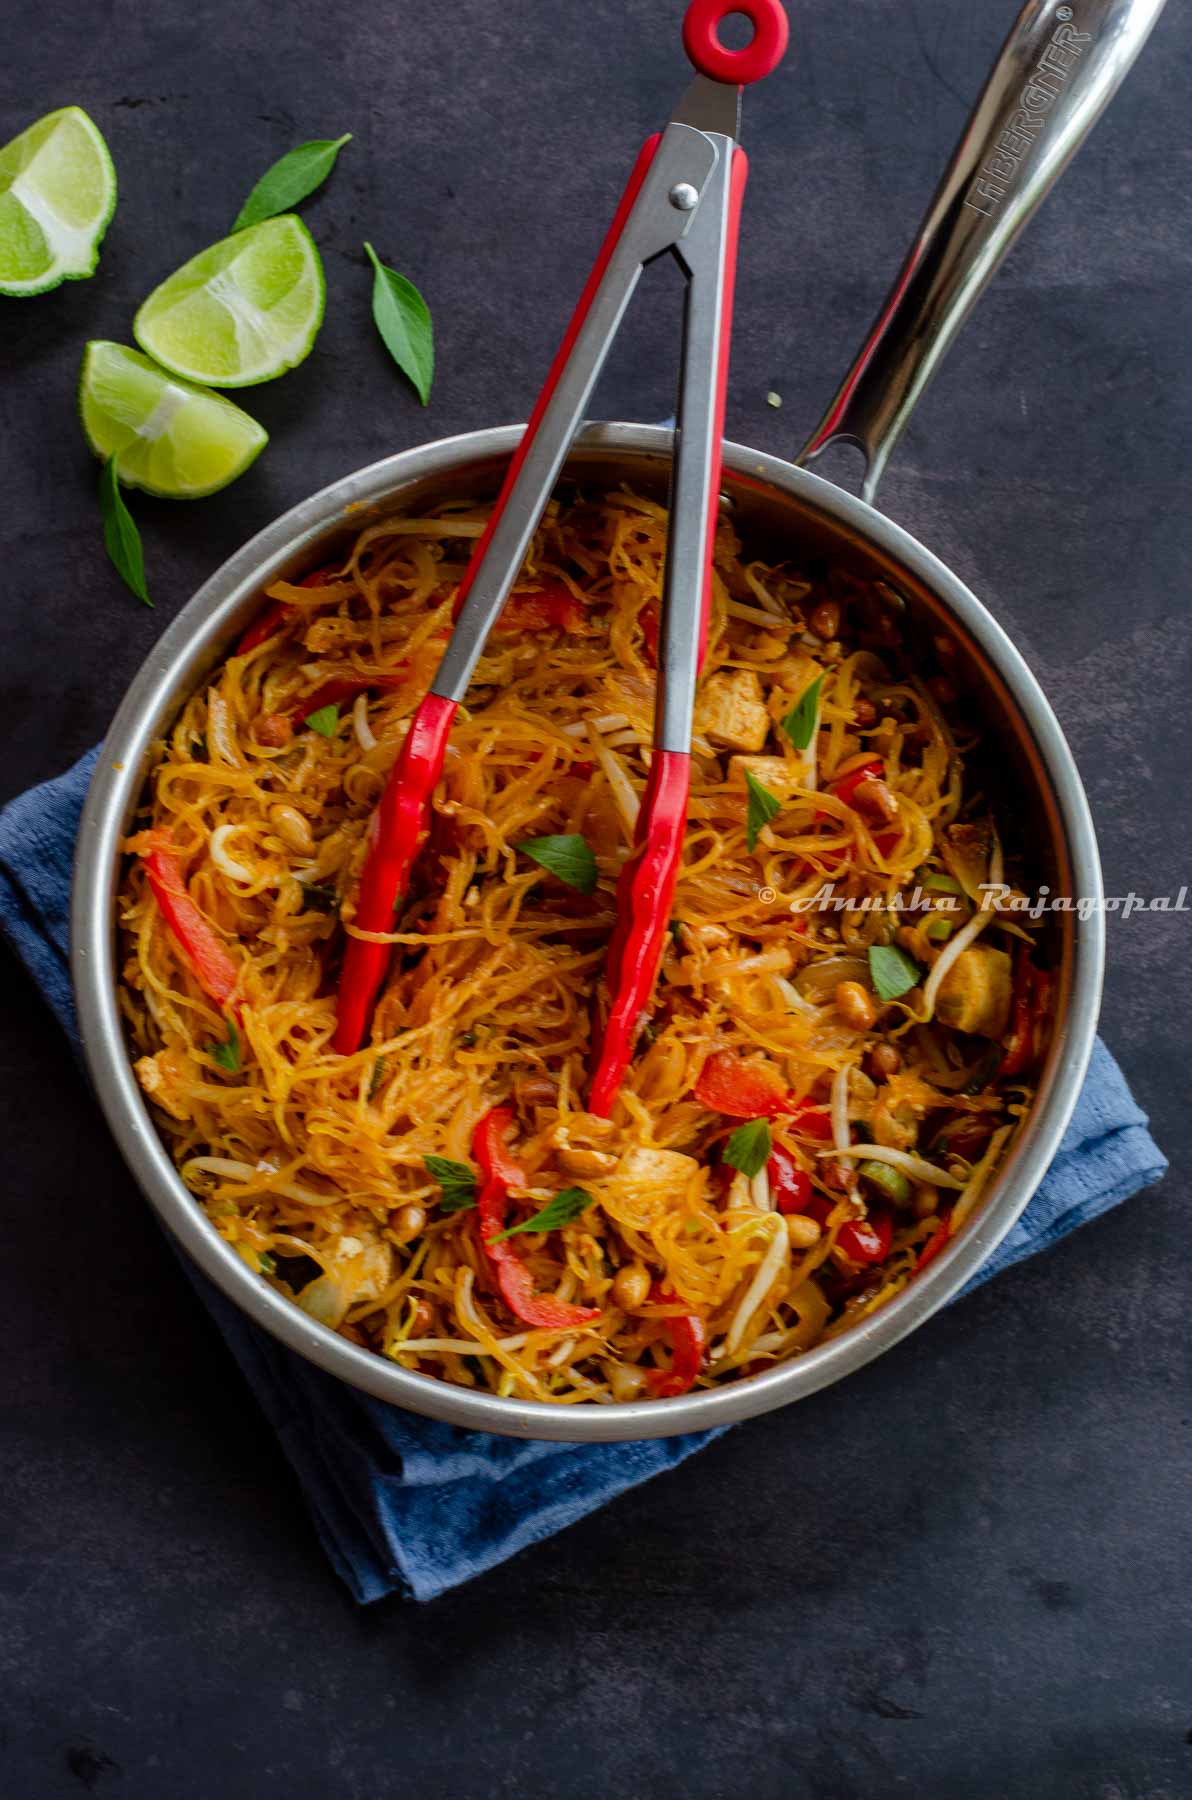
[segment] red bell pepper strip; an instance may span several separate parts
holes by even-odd
[[[841,1227],[835,1245],[852,1261],[864,1264],[878,1264],[885,1261],[890,1249],[893,1233],[893,1222],[890,1213],[875,1210],[865,1220],[851,1220]]]
[[[933,1231],[924,1244],[915,1263],[915,1273],[928,1266],[944,1249],[951,1235],[951,1212],[942,1214]]]
[[[880,778],[884,772],[884,763],[875,757],[864,762],[830,785],[827,791],[845,805],[854,806],[856,791],[865,780],[871,778]],[[816,818],[822,821],[828,819],[830,815],[823,813],[817,813]]]
[[[671,1369],[649,1371],[645,1379],[655,1399],[676,1397],[689,1391],[702,1368],[707,1339],[706,1325],[697,1314],[671,1315],[663,1320],[674,1348]],[[670,1305],[678,1303],[676,1295],[656,1282],[651,1288],[649,1297],[652,1303]]]
[[[163,832],[162,841],[141,852],[151,891],[161,914],[203,990],[222,1008],[226,1009],[238,983],[238,968],[218,934],[191,898],[185,885],[179,860],[169,847],[169,838]]]
[[[283,629],[300,610],[291,603],[273,599],[266,606],[243,634],[237,645],[235,654],[239,656],[246,654]],[[309,587],[326,585],[331,575],[330,567],[326,566],[313,572],[294,585]]]
[[[794,1129],[815,1140],[823,1142],[831,1142],[833,1136],[830,1109],[819,1106],[808,1100],[803,1100],[789,1108]]]
[[[810,1176],[800,1168],[791,1152],[781,1145],[775,1145],[766,1166],[772,1203],[781,1214],[805,1214],[814,1195]]]
[[[1048,974],[1035,968],[1025,947],[1020,950],[1016,967],[1011,1030],[1006,1040],[1004,1053],[997,1072],[998,1080],[1010,1078],[1023,1073],[1031,1067],[1042,1053],[1051,982]]]
[[[525,1172],[513,1161],[505,1142],[505,1134],[514,1121],[513,1109],[506,1106],[489,1109],[478,1122],[473,1133],[473,1155],[485,1179],[476,1200],[483,1248],[503,1301],[519,1320],[535,1329],[568,1330],[590,1323],[600,1317],[600,1309],[572,1305],[548,1295],[535,1295],[531,1272],[507,1240],[496,1243],[490,1241],[504,1229],[509,1187],[526,1185]]]
[[[694,1094],[701,1106],[730,1117],[747,1118],[774,1117],[792,1110],[789,1100],[776,1075],[760,1065],[748,1063],[734,1051],[720,1051],[713,1054],[705,1062],[695,1085]]]
[[[496,629],[500,631],[554,629],[574,633],[582,632],[586,625],[587,615],[584,607],[563,583],[555,583],[538,592],[514,596],[507,602],[498,619]]]
[[[848,806],[855,806],[856,791],[865,779],[880,778],[885,771],[881,759],[869,759],[829,786],[828,792]],[[900,840],[901,832],[889,830],[870,834],[880,855],[887,857]],[[835,849],[822,852],[819,860],[829,867],[837,867],[844,859],[844,853]],[[826,812],[816,810],[813,821],[838,825],[839,821]]]
[[[704,1108],[732,1117],[752,1119],[790,1114],[797,1129],[818,1140],[829,1141],[832,1135],[829,1110],[806,1100],[794,1100],[780,1085],[777,1075],[758,1065],[748,1063],[735,1052],[721,1050],[707,1059],[694,1088],[695,1097]]]
[[[288,623],[297,610],[292,604],[276,600],[268,603],[240,638],[235,651],[236,656],[244,656],[282,630]]]
[[[387,677],[365,677],[331,679],[293,707],[289,715],[295,724],[301,724],[325,707],[355,699],[359,694],[374,689],[391,690],[402,686],[403,677],[395,675]]]

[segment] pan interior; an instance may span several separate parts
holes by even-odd
[[[138,802],[159,735],[260,605],[262,590],[279,578],[301,575],[376,520],[463,498],[481,501],[495,496],[519,432],[506,427],[408,452],[343,480],[267,528],[217,572],[172,625],[140,672],[115,720],[84,813],[76,871],[71,951],[86,1049],[99,1094],[124,1153],[159,1215],[209,1276],[256,1321],[312,1361],[379,1397],[453,1423],[514,1435],[589,1442],[672,1435],[750,1416],[815,1392],[890,1347],[952,1295],[1004,1236],[1036,1187],[1067,1123],[1093,1040],[1103,949],[1103,921],[1061,913],[1052,920],[1053,956],[1060,978],[1058,1026],[1031,1116],[974,1220],[943,1258],[879,1313],[804,1356],[743,1381],[661,1404],[556,1407],[479,1395],[400,1369],[315,1324],[253,1276],[202,1219],[168,1158],[131,1072],[118,1017],[114,923],[119,841]],[[1080,783],[1049,707],[1008,640],[971,594],[929,553],[867,506],[803,471],[730,444],[722,487],[747,553],[804,570],[831,565],[861,581],[886,583],[905,605],[905,634],[930,654],[932,638],[944,633],[955,644],[954,670],[985,742],[982,784],[1015,833],[1012,845],[1031,886],[1045,880],[1056,894],[1071,892],[1076,871],[1084,891],[1100,892],[1095,844]],[[665,502],[670,474],[670,433],[654,428],[610,424],[587,428],[569,459],[562,488],[593,493],[627,485]]]

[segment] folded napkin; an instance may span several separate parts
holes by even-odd
[[[567,1526],[629,1488],[682,1461],[720,1432],[641,1442],[583,1446],[500,1438],[420,1418],[364,1395],[320,1371],[255,1327],[185,1258],[186,1270],[241,1368],[295,1470],[328,1556],[359,1602],[369,1602],[396,1591],[427,1601]],[[1053,1243],[1161,1177],[1167,1166],[1109,1051],[1098,1041],[1080,1100],[1054,1163],[1022,1217],[964,1293],[1010,1264]],[[0,926],[78,1049],[67,953],[69,882],[80,811],[97,752],[91,752],[65,775],[17,798],[0,816]]]

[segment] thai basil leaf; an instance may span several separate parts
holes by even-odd
[[[352,134],[345,134],[335,140],[314,140],[301,144],[284,155],[270,167],[254,186],[237,216],[232,229],[236,232],[290,210],[317,189],[331,173],[340,150],[350,139]]]
[[[794,747],[801,751],[807,748],[814,734],[823,679],[821,674],[812,683],[792,710],[781,721],[782,728]]]
[[[766,1166],[772,1151],[772,1140],[768,1120],[760,1118],[741,1125],[730,1136],[722,1154],[722,1161],[752,1180]]]
[[[598,870],[594,853],[584,837],[578,833],[543,837],[518,843],[515,847],[564,883],[588,896],[595,891]]]
[[[122,498],[115,457],[109,457],[104,464],[99,479],[99,492],[105,547],[112,563],[133,594],[149,607],[154,606],[146,587],[142,542],[139,531]]]
[[[364,248],[375,270],[372,306],[374,322],[394,361],[411,382],[425,407],[428,402],[434,370],[433,328],[429,308],[419,290],[405,277],[381,263],[371,245],[366,242]]]
[[[748,803],[746,837],[747,847],[750,853],[754,852],[761,829],[781,811],[781,801],[760,783],[750,770],[746,770],[745,775],[748,793]]]
[[[517,1233],[526,1232],[544,1232],[561,1228],[574,1222],[594,1201],[593,1196],[584,1189],[576,1187],[564,1190],[557,1194],[537,1213],[530,1218],[505,1230],[487,1241],[491,1244],[498,1243]]]

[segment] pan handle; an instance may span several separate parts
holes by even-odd
[[[1028,0],[1009,36],[919,230],[907,260],[861,350],[818,428],[794,461],[809,464],[830,444],[843,441],[861,448],[867,462],[862,497],[872,501],[888,459],[918,401],[985,286],[1125,77],[1163,8],[1166,0]]]

